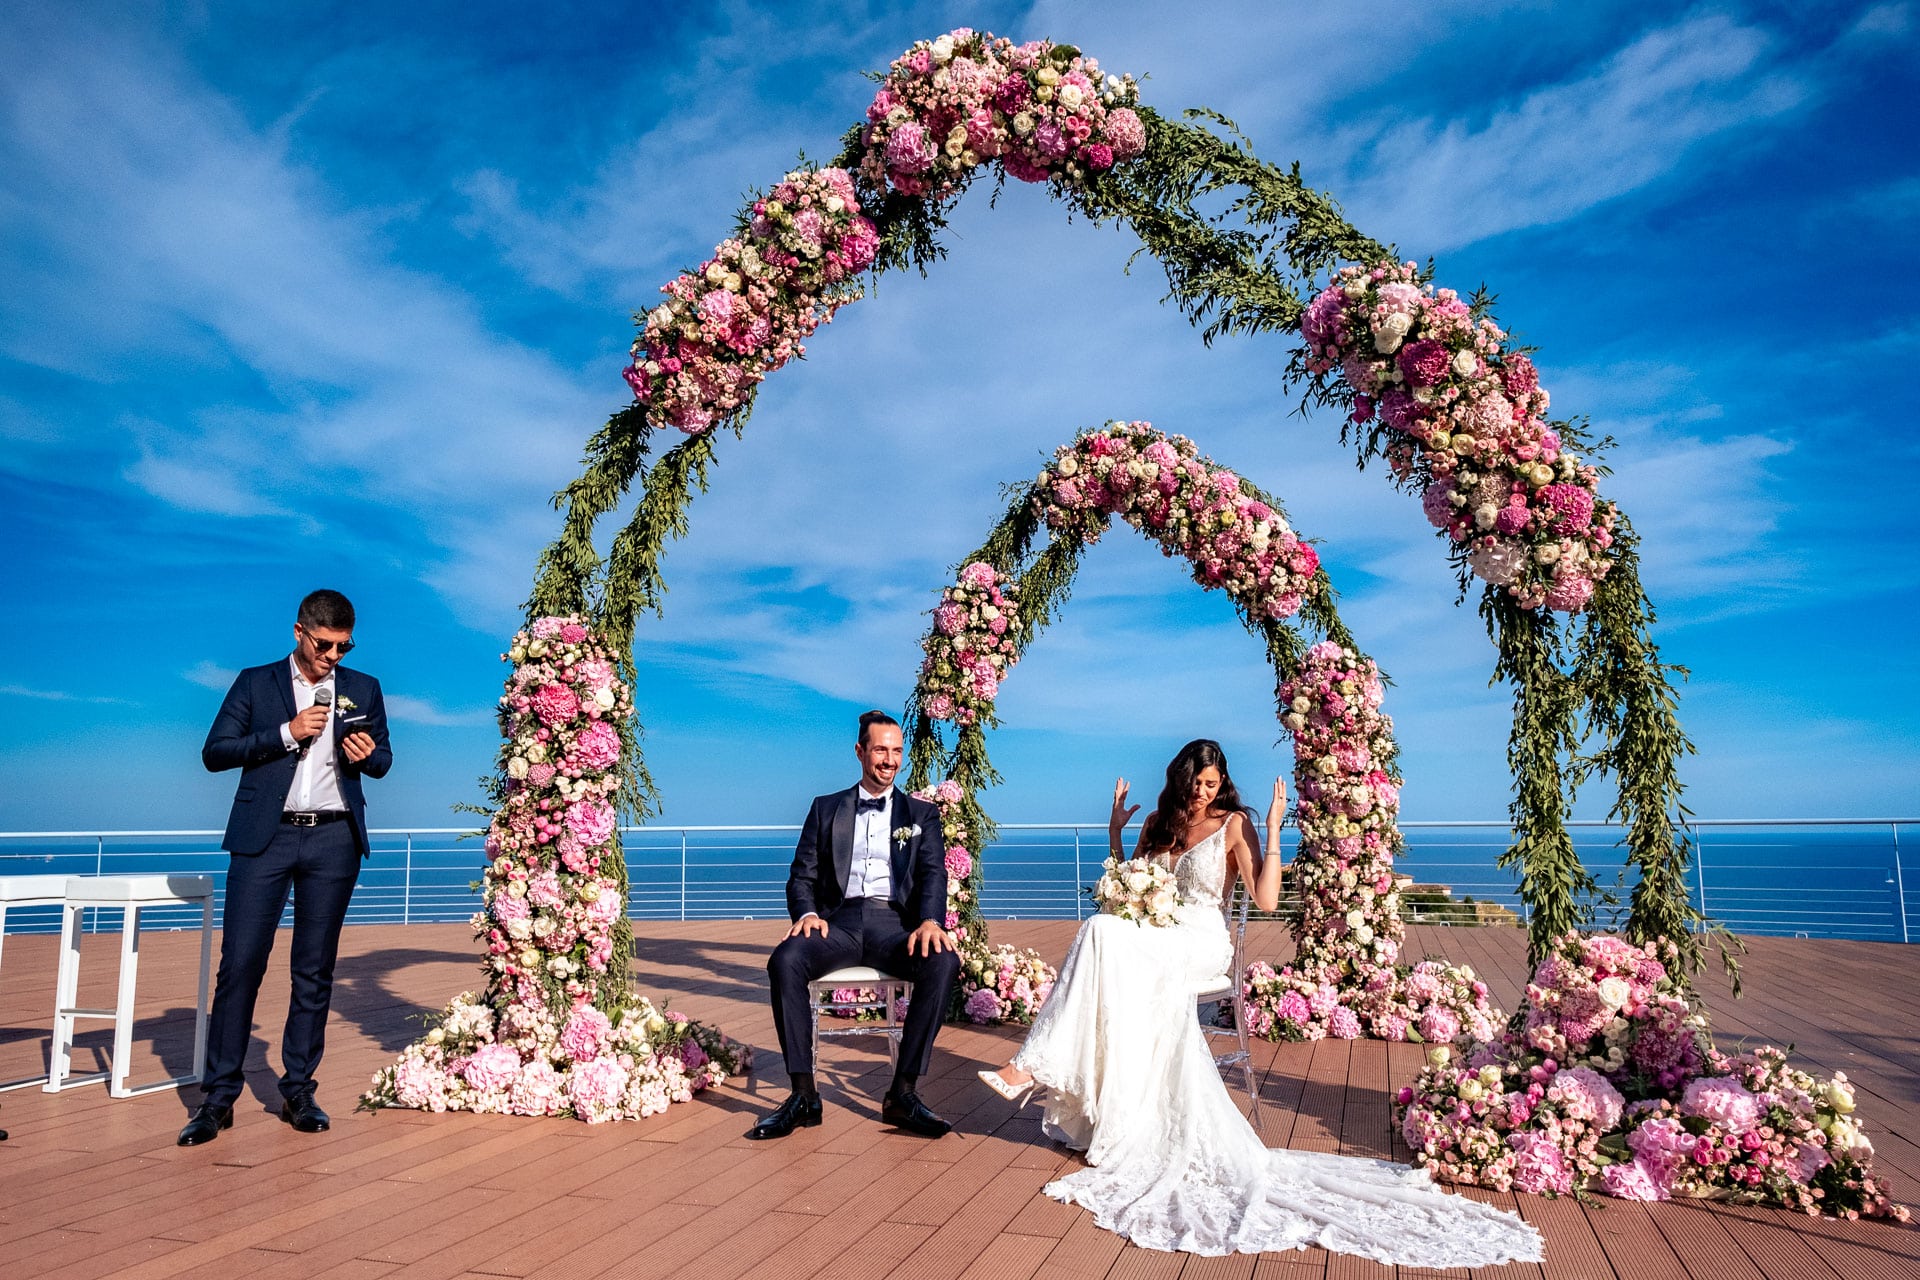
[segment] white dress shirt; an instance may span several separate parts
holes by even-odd
[[[890,831],[887,825],[890,815],[890,791],[874,798],[861,785],[856,792],[857,799],[882,799],[880,810],[856,811],[849,873],[845,889],[847,898],[871,898],[888,900],[891,889],[891,854]]]
[[[286,812],[345,811],[347,807],[340,789],[335,738],[335,717],[330,714],[319,734],[308,742],[308,748],[296,763],[296,769],[284,806]],[[308,682],[295,658],[289,657],[296,714],[314,706],[316,690],[324,688],[335,697],[335,673],[331,672],[318,683]],[[288,726],[283,724],[280,731],[283,744],[289,751],[298,751],[300,745],[294,738]]]

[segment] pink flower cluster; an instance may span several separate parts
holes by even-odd
[[[1252,493],[1240,477],[1200,456],[1192,440],[1159,432],[1146,422],[1112,422],[1060,449],[1036,481],[1035,498],[1050,529],[1092,544],[1115,515],[1160,543],[1165,554],[1185,557],[1202,588],[1223,590],[1252,618],[1282,619],[1294,615],[1314,588],[1320,557],[1293,533],[1281,513]]]
[[[1373,660],[1328,640],[1310,648],[1295,675],[1279,687],[1280,719],[1295,743],[1296,820],[1301,844],[1290,872],[1300,901],[1296,965],[1309,975],[1340,970],[1362,984],[1375,968],[1395,965],[1404,933],[1399,916],[1399,894],[1392,863],[1403,842],[1397,824],[1399,786],[1391,719],[1382,712],[1383,684]]]
[[[1665,939],[1639,947],[1613,936],[1567,934],[1537,968],[1527,989],[1528,1009],[1509,1031],[1430,1051],[1428,1065],[1396,1101],[1396,1118],[1417,1162],[1445,1181],[1552,1195],[1597,1188],[1617,1197],[1650,1200],[1681,1196],[1732,1198],[1842,1216],[1911,1217],[1871,1172],[1872,1147],[1856,1119],[1854,1091],[1843,1073],[1823,1082],[1788,1065],[1786,1053],[1768,1046],[1731,1059],[1715,1049],[1704,1016],[1689,1010],[1667,971],[1678,953]]]
[[[989,949],[983,947],[964,955],[960,984],[964,1015],[976,1024],[1012,1023],[1029,1024],[1047,999],[1057,978],[1057,972],[1036,951],[1004,945]]]
[[[1308,369],[1317,375],[1337,371],[1354,395],[1354,422],[1378,420],[1398,434],[1386,454],[1398,477],[1420,486],[1424,511],[1480,579],[1505,588],[1524,608],[1579,612],[1608,570],[1618,510],[1597,496],[1598,471],[1567,450],[1545,415],[1550,401],[1528,356],[1506,350],[1507,335],[1489,319],[1475,317],[1471,307],[1454,292],[1422,283],[1416,263],[1345,267],[1309,306],[1301,321]]]
[[[667,300],[646,314],[624,375],[653,426],[672,426],[693,435],[707,430],[745,406],[764,377],[805,352],[803,342],[841,306],[862,296],[854,280],[874,262],[878,247],[877,231],[862,214],[851,175],[840,168],[793,171],[742,215],[737,233],[717,246],[709,260],[662,287]]]
[[[590,1123],[649,1117],[744,1068],[744,1051],[708,1028],[638,999],[614,1020],[585,1003],[557,1018],[530,1006],[512,1006],[498,1013],[487,1003],[463,992],[441,1013],[434,1027],[375,1078],[361,1105],[533,1116],[572,1116]]]
[[[1413,966],[1367,965],[1356,974],[1339,972],[1338,968],[1305,970],[1289,966],[1278,969],[1263,961],[1250,964],[1242,978],[1250,1032],[1272,1041],[1371,1038],[1444,1044],[1468,1037],[1490,1038],[1504,1020],[1504,1014],[1490,1003],[1486,985],[1469,968],[1428,959]]]
[[[1017,620],[1017,604],[1007,576],[983,561],[964,565],[955,584],[944,589],[940,603],[933,612],[933,627],[922,643],[925,653],[915,694],[921,706],[932,719],[970,724],[990,717],[1000,682],[1017,656],[1015,637],[1011,632]]]
[[[971,801],[958,781],[949,778],[914,794],[939,808],[948,874],[947,928],[956,935],[962,964],[950,1016],[963,1016],[976,1023],[1030,1022],[1057,978],[1056,972],[1037,952],[990,945],[987,926],[979,911],[978,896],[984,880],[977,831],[966,819]]]
[[[618,880],[602,868],[616,847],[620,720],[632,714],[631,690],[619,677],[613,654],[579,617],[541,617],[515,636],[505,658],[515,664],[499,705],[504,741],[492,789],[496,805],[486,838],[485,905],[472,923],[486,947],[489,985],[484,1000],[465,993],[451,1002],[431,1031],[376,1077],[365,1104],[532,1115],[575,1115],[590,1121],[649,1116],[740,1069],[746,1055],[714,1032],[631,996],[623,976],[607,972],[624,903]],[[603,983],[616,983],[621,999],[609,1001]]]
[[[882,86],[868,107],[860,174],[877,189],[941,202],[962,191],[981,165],[997,160],[1007,174],[1022,181],[1079,183],[1145,151],[1145,125],[1136,112],[1137,86],[1131,77],[1104,76],[1097,62],[1070,46],[1041,41],[1020,44],[963,27],[931,41],[920,41],[893,62]]]

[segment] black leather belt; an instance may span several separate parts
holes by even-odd
[[[283,824],[301,827],[311,827],[347,819],[349,815],[346,811],[315,811],[311,812],[293,811],[285,811],[281,820]]]

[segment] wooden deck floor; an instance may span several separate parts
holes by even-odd
[[[1073,1158],[1042,1139],[1032,1109],[1020,1114],[973,1081],[973,1068],[1007,1058],[1015,1032],[958,1027],[943,1030],[924,1095],[958,1130],[936,1143],[883,1129],[876,1118],[886,1057],[857,1039],[827,1048],[821,1072],[827,1123],[773,1144],[746,1143],[742,1132],[785,1088],[765,998],[764,959],[778,927],[765,921],[643,926],[636,967],[644,990],[761,1048],[756,1074],[648,1122],[590,1127],[575,1122],[351,1110],[363,1082],[418,1032],[417,1018],[478,978],[465,926],[361,927],[346,931],[321,1095],[335,1122],[327,1135],[299,1135],[280,1123],[266,1042],[259,1040],[235,1128],[207,1147],[180,1149],[172,1141],[198,1091],[112,1102],[97,1084],[52,1096],[27,1088],[0,1097],[0,1275],[7,1277],[381,1277],[738,1277],[1157,1277],[1361,1280],[1391,1269],[1314,1250],[1217,1260],[1139,1250],[1094,1227],[1086,1214],[1038,1194]],[[1920,950],[1891,945],[1763,939],[1752,942],[1745,999],[1705,984],[1721,1037],[1791,1043],[1806,1062],[1853,1077],[1884,1168],[1909,1204],[1920,1194],[1920,1015],[1912,1002]],[[1512,1195],[1485,1197],[1518,1210],[1546,1234],[1546,1262],[1487,1273],[1555,1280],[1920,1280],[1920,1231],[1697,1203],[1595,1205]],[[1418,1070],[1419,1046],[1327,1041],[1259,1048],[1265,1137],[1272,1146],[1405,1158],[1388,1125],[1388,1097]],[[144,940],[135,1082],[186,1069],[196,938],[152,934]],[[42,1069],[52,988],[52,938],[8,938],[0,984],[0,1080]],[[1473,963],[1509,1009],[1519,1003],[1525,940],[1517,930],[1417,928],[1408,951]],[[1059,958],[1072,938],[1072,923],[1001,923],[994,936]],[[101,936],[86,951],[82,1003],[108,1003],[116,939]],[[283,956],[265,983],[258,1017],[276,1062],[287,984]],[[1283,931],[1266,927],[1254,953],[1282,960],[1291,950]],[[76,1067],[105,1052],[105,1029],[90,1034]]]

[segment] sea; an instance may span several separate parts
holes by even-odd
[[[1738,933],[1907,942],[1920,924],[1920,820],[1704,822],[1694,828],[1695,856],[1687,877],[1690,896],[1706,915]],[[645,827],[624,832],[631,887],[629,913],[636,920],[785,917],[784,884],[797,830],[792,827]],[[483,853],[478,838],[448,829],[377,831],[348,923],[418,923],[466,920],[477,910]],[[985,855],[982,912],[990,919],[1073,919],[1091,910],[1085,889],[1097,876],[1107,846],[1104,823],[1005,824]],[[1498,866],[1510,838],[1504,823],[1403,823],[1407,846],[1396,867],[1415,882],[1409,918],[1460,924],[1470,918],[1525,921],[1514,872]],[[0,833],[0,875],[207,874],[219,878],[227,863],[216,831],[153,833]],[[1570,829],[1596,890],[1582,901],[1599,927],[1623,920],[1634,877],[1624,863],[1617,827],[1585,822]],[[58,931],[57,906],[12,907],[7,914],[7,933]],[[144,928],[198,927],[198,910],[161,907],[143,915]],[[99,919],[90,928],[118,928],[117,921]],[[1282,843],[1291,858],[1293,830],[1287,829]]]

